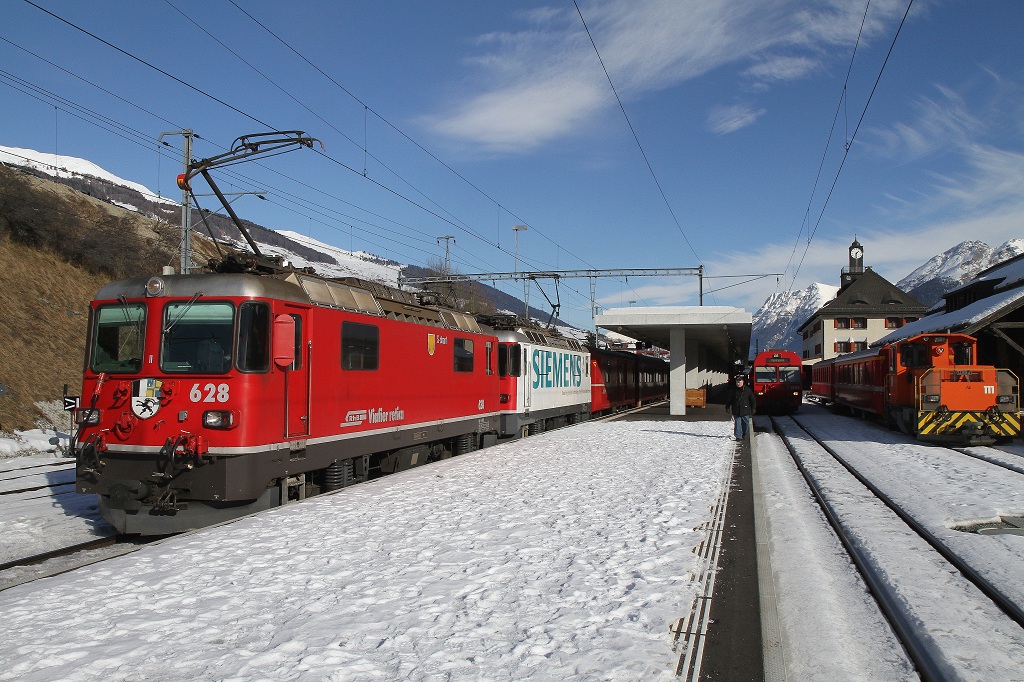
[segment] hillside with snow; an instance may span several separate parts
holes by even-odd
[[[349,251],[325,243],[293,231],[282,230],[276,232],[292,241],[333,258],[335,262],[308,259],[294,253],[283,247],[265,244],[260,244],[261,249],[267,255],[280,255],[297,267],[313,267],[317,274],[328,277],[353,277],[380,282],[392,286],[398,286],[398,277],[403,267],[401,264],[361,251]]]
[[[406,268],[417,269],[362,251],[347,251],[292,231],[275,231],[249,224],[264,253],[282,257],[299,267],[311,267],[319,274],[329,277],[355,277],[397,286],[400,273]],[[1013,239],[995,249],[978,240],[969,240],[931,258],[897,283],[899,288],[930,307],[939,303],[943,295],[972,279],[981,271],[1024,252],[1024,239]],[[771,295],[754,314],[751,342],[752,350],[776,347],[800,350],[801,340],[795,331],[810,315],[836,295],[838,287],[815,283],[802,290]],[[143,185],[117,176],[87,160],[21,148],[0,146],[0,162],[14,166],[26,167],[58,178],[92,178],[136,191],[149,201],[170,206],[179,204],[176,200],[158,196]],[[498,290],[492,289],[499,309],[518,309],[520,302]],[[545,320],[546,312],[531,308],[531,314]],[[219,237],[234,242],[233,238]]]
[[[100,179],[113,184],[133,189],[150,201],[169,204],[180,204],[180,201],[159,196],[143,185],[119,177],[87,160],[75,157],[44,153],[29,149],[13,147],[0,146],[0,162],[10,165],[30,168],[52,176],[61,178],[88,177]]]

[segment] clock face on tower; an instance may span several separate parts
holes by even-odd
[[[849,251],[851,258],[858,259],[862,257],[863,253],[862,249],[854,247]]]

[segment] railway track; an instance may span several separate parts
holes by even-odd
[[[864,451],[864,444],[848,437],[827,439],[815,430],[812,420],[781,418],[771,420],[824,514],[923,679],[940,680],[977,676],[977,670],[970,670],[963,652],[994,648],[1000,652],[984,664],[992,669],[977,679],[1013,678],[1024,660],[1024,613],[1018,575],[1007,575],[984,563],[986,555],[964,550],[969,544],[953,530],[936,522],[937,514],[927,514],[908,501],[905,482],[879,479],[880,465],[867,466],[855,453]],[[952,457],[943,448],[934,448],[919,457],[922,467],[934,467],[938,457]],[[1002,468],[990,478],[1018,486],[1016,469]],[[916,444],[877,444],[878,453],[890,446],[897,453],[922,447]],[[975,461],[965,467],[972,472],[994,464]],[[961,626],[949,628],[949,613],[956,613]]]
[[[75,465],[73,459],[52,459],[33,457],[0,462],[0,524],[0,590],[43,577],[64,572],[133,549],[131,545],[119,546],[115,532],[98,517],[95,496],[75,493]]]

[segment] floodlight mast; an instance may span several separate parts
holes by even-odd
[[[202,175],[218,198],[233,222],[258,258],[265,258],[252,238],[209,173],[210,169],[244,162],[255,156],[273,152],[282,153],[302,147],[313,148],[314,143],[319,142],[323,150],[322,142],[299,131],[279,131],[275,132],[251,134],[236,138],[229,151],[222,154],[189,163],[184,173],[178,176],[177,183],[182,190],[193,194],[190,181],[198,174]]]

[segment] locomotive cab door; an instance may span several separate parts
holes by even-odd
[[[311,347],[304,318],[300,313],[289,313],[282,315],[278,315],[275,321],[275,362],[279,369],[283,370],[284,378],[285,437],[290,438],[309,436],[310,377]]]

